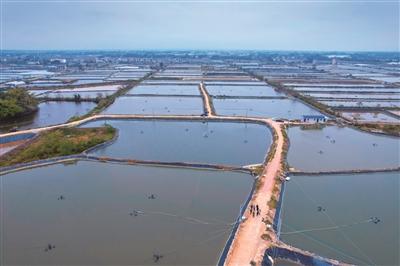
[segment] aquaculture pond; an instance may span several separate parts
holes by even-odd
[[[74,82],[73,81],[73,85],[78,85],[89,84],[93,84],[102,83],[105,81],[102,79],[80,79],[78,80]]]
[[[157,85],[165,85],[163,84],[174,85],[178,84],[181,85],[193,85],[198,86],[199,84],[199,82],[187,80],[172,80],[164,79],[166,80],[156,79],[157,80],[151,79],[146,79],[140,84]]]
[[[362,122],[391,122],[391,123],[395,122],[399,123],[400,121],[399,119],[393,116],[383,113],[365,112],[341,112],[342,116],[349,119]]]
[[[48,87],[61,86],[70,85],[60,81],[58,82],[50,80],[49,81],[50,82],[34,82],[24,85],[27,87]]]
[[[72,102],[63,102],[56,101],[52,102],[44,102],[39,104],[39,110],[31,116],[24,117],[24,118],[15,120],[13,123],[1,125],[0,128],[0,132],[5,132],[15,127],[19,130],[35,128],[64,123],[64,122],[68,121],[71,117],[85,114],[95,107],[97,104],[90,102],[82,102],[78,103]]]
[[[399,100],[400,98],[400,94],[396,93],[389,93],[385,94],[385,93],[374,94],[370,93],[366,94],[354,93],[305,93],[308,95],[312,97],[321,98],[327,98],[331,99],[339,98],[347,100],[345,99],[356,99],[354,98],[363,99],[377,99],[382,100],[380,99],[395,100]]]
[[[205,82],[206,86],[211,86],[211,85],[215,86],[226,85],[247,86],[264,86],[267,84],[264,82],[255,80],[243,81],[229,81],[217,80],[215,81],[207,81]]]
[[[239,166],[263,162],[272,140],[272,136],[270,131],[266,126],[252,123],[205,122],[175,121],[113,120],[100,120],[83,125],[86,127],[91,127],[98,126],[106,122],[119,130],[119,134],[117,140],[112,144],[98,149],[92,152],[94,155],[119,158],[128,158],[142,160],[150,160],[172,162],[187,162],[232,165]]]
[[[143,85],[132,88],[127,94],[129,95],[146,94],[156,94],[177,95],[200,95],[200,91],[199,90],[198,85]]]
[[[399,233],[399,192],[400,185],[399,172],[388,172],[382,173],[347,175],[293,176],[286,186],[282,212],[282,228],[281,239],[288,244],[331,258],[358,265],[399,265],[399,243],[398,239]]]
[[[370,83],[371,84],[363,83],[357,84],[343,83],[333,84],[335,83],[284,83],[285,86],[296,87],[304,87],[329,88],[369,88],[382,88],[386,86],[382,84]]]
[[[51,92],[51,90],[28,90],[29,93],[35,96],[40,97],[49,92]]]
[[[151,264],[174,265],[215,265],[232,229],[232,225],[239,215],[240,206],[246,201],[253,184],[253,179],[250,175],[233,172],[138,166],[81,161],[74,164],[60,164],[2,175],[1,213],[2,261],[5,265],[140,265]]]
[[[268,86],[238,86],[232,85],[234,86],[225,85],[221,86],[211,85],[207,85],[207,87],[206,88],[210,95],[215,96],[255,96],[274,97],[281,96],[279,97],[283,97],[286,95],[276,92],[272,87]]]
[[[323,92],[327,93],[338,92],[342,93],[344,92],[359,93],[360,91],[360,96],[363,92],[374,93],[372,92],[383,93],[398,93],[400,92],[400,88],[389,88],[381,87],[383,88],[367,87],[343,88],[341,87],[336,88],[334,87],[294,87],[296,88],[292,88],[297,91],[308,92],[319,92],[323,93]]]
[[[266,117],[275,118],[298,119],[302,119],[302,115],[321,114],[321,113],[314,109],[298,101],[290,99],[213,99],[213,103],[217,114],[221,115],[238,116]]]
[[[355,129],[345,127],[327,126],[322,129],[314,130],[304,130],[300,127],[290,127],[288,133],[290,144],[288,155],[288,162],[290,166],[299,170],[310,171],[328,171],[341,170],[364,169],[391,168],[400,166],[399,152],[400,138],[383,136],[375,134],[366,133]]]
[[[58,91],[51,92],[37,96],[39,97],[60,98],[73,98],[76,96],[74,95],[79,95],[82,99],[86,99],[103,98],[107,96],[111,95],[116,92],[114,91],[107,91],[103,90],[95,91],[94,90],[88,91],[76,91],[73,90],[69,91],[62,91],[58,92]]]
[[[199,115],[203,113],[203,103],[201,97],[157,97],[149,96],[151,97],[133,96],[118,97],[113,104],[102,113],[109,114],[126,114],[169,115]]]
[[[360,100],[348,101],[344,100],[342,101],[338,101],[334,100],[334,101],[319,100],[319,102],[329,106],[336,107],[394,107],[399,108],[400,106],[400,101],[396,101],[390,100],[392,101],[386,100],[376,101],[370,100],[372,101]]]

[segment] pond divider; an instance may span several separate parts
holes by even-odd
[[[126,94],[122,96],[125,97],[172,97],[172,98],[176,97],[183,98],[197,98],[201,97],[201,95],[191,94],[182,95],[180,94]]]
[[[204,82],[201,82],[199,85],[199,89],[202,97],[203,99],[204,110],[204,114],[208,116],[215,116],[216,114],[215,109],[212,102],[212,98],[209,94],[205,87]]]
[[[240,207],[239,215],[235,221],[234,226],[225,244],[224,248],[221,253],[217,264],[219,266],[224,266],[227,257],[231,246],[238,230],[240,223],[245,212],[252,198],[254,192],[256,188],[256,182],[253,182],[253,185],[251,190],[247,197],[246,201]]]
[[[76,154],[74,155],[63,156],[46,159],[38,160],[30,162],[17,164],[9,166],[1,167],[0,168],[0,175],[4,175],[13,172],[15,172],[28,169],[33,168],[50,165],[64,162],[77,160],[86,158],[86,156],[82,154]]]
[[[157,161],[145,160],[125,159],[115,158],[101,157],[86,155],[84,159],[103,162],[107,162],[122,163],[132,165],[140,165],[159,166],[168,167],[187,168],[200,169],[217,170],[228,171],[239,172],[250,173],[252,172],[248,169],[241,167],[230,166],[224,165],[218,165],[202,163],[175,162],[169,162]]]
[[[54,164],[60,163],[73,160],[82,160],[95,161],[107,163],[117,163],[131,165],[161,166],[162,167],[191,168],[193,169],[216,170],[224,171],[241,172],[251,174],[251,170],[243,167],[230,166],[226,165],[218,165],[202,163],[174,162],[153,161],[147,160],[124,159],[118,158],[99,157],[97,156],[87,155],[85,152],[80,154],[70,155],[51,158],[33,161],[32,162],[22,163],[10,166],[0,167],[0,174],[6,174],[12,172]]]
[[[288,99],[288,97],[284,96],[236,96],[220,95],[216,95],[214,96],[210,96],[214,99],[275,99],[275,100],[279,99],[283,100],[284,99]]]
[[[340,265],[344,265],[344,264],[334,260],[328,259],[318,256],[293,250],[287,247],[281,247],[275,246],[267,249],[265,252],[264,258],[262,262],[262,266],[272,266],[275,264],[269,258],[276,259],[280,259],[287,260],[307,266],[327,266]]]
[[[192,81],[178,82],[169,82],[171,83],[165,82],[156,82],[156,79],[148,79],[147,82],[141,83],[140,86],[158,85],[165,85],[182,86],[193,85],[197,85],[200,83],[198,82]]]
[[[367,173],[388,172],[395,172],[400,171],[400,167],[396,167],[392,168],[387,168],[367,169],[363,169],[343,170],[323,171],[310,172],[293,170],[288,172],[288,174],[293,175],[310,175],[314,176],[321,175],[325,175],[346,174],[354,174]]]
[[[88,123],[93,121],[104,120],[140,120],[181,121],[189,121],[212,122],[230,122],[247,123],[251,123],[258,124],[266,126],[271,129],[271,127],[269,124],[268,119],[256,118],[245,117],[215,116],[207,116],[185,115],[129,115],[107,114],[98,114],[100,115],[95,115],[76,121],[46,127],[38,128],[31,129],[8,133],[0,134],[0,138],[4,137],[13,136],[29,133],[37,133],[43,131],[59,128],[66,127],[71,127],[80,126]]]

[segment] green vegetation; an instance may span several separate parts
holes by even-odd
[[[398,124],[356,124],[355,126],[359,127],[362,130],[373,132],[377,132],[386,134],[394,136],[400,136],[400,125]]]
[[[116,129],[106,124],[104,127],[88,128],[64,128],[47,131],[39,135],[39,137],[30,142],[25,146],[15,150],[9,154],[0,159],[0,166],[7,166],[19,163],[31,162],[32,161],[67,155],[78,154],[94,146],[112,139],[116,133]]]
[[[85,102],[92,102],[97,103],[102,99],[97,97],[95,98],[81,98],[79,94],[77,94],[73,96],[75,97],[60,97],[62,96],[56,97],[39,97],[38,99],[42,101],[50,101],[69,102],[74,102],[78,103]]]
[[[261,236],[262,239],[268,241],[272,241],[272,236],[271,238],[270,234],[266,234],[268,233],[264,234]]]
[[[269,149],[269,151],[266,158],[266,162],[270,162],[273,158],[275,154],[277,145],[277,141],[278,137],[277,132],[274,131],[276,130],[272,130],[273,136],[273,140],[272,144]]]
[[[263,181],[262,182],[261,177],[260,177],[256,179],[255,182],[255,192],[256,192],[262,187]]]
[[[31,114],[33,112],[37,111],[38,107],[38,101],[30,94],[26,90],[18,88],[14,88],[16,89],[11,89],[5,92],[0,92],[0,121],[8,120],[19,117],[25,115]]]
[[[271,197],[271,198],[267,204],[268,204],[268,205],[271,210],[276,209],[277,204],[277,200],[273,194]]]
[[[289,167],[287,160],[287,156],[289,148],[289,138],[287,134],[286,126],[282,125],[281,130],[284,142],[283,143],[282,155],[281,160],[282,170],[283,172],[288,171]]]
[[[313,123],[313,124],[302,125],[300,126],[301,130],[321,130],[327,126],[324,124],[317,123]]]
[[[253,175],[258,176],[260,176],[262,173],[264,169],[264,165],[262,164],[258,164],[260,165],[252,166],[250,169]]]

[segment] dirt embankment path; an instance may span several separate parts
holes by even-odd
[[[260,182],[258,190],[253,195],[249,205],[251,204],[258,205],[261,209],[261,214],[254,217],[250,214],[250,207],[248,207],[244,215],[246,218],[239,226],[233,242],[228,253],[225,265],[239,265],[237,266],[249,265],[252,261],[259,265],[260,265],[266,248],[270,245],[270,241],[264,240],[261,236],[266,233],[266,225],[263,221],[263,217],[267,217],[270,210],[268,206],[268,203],[271,198],[276,179],[275,178],[279,173],[281,169],[281,161],[284,142],[284,138],[281,129],[281,124],[269,119],[264,120],[269,124],[276,134],[275,144],[276,144],[275,152],[271,160],[264,165],[264,168],[259,181]]]
[[[212,101],[210,96],[207,91],[203,82],[201,83],[200,83],[199,87],[203,100],[205,109],[205,113],[209,116],[211,117],[216,116],[216,115],[211,102]]]

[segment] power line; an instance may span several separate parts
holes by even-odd
[[[339,226],[338,230],[345,239],[346,240],[354,247],[358,250],[360,254],[364,256],[369,262],[368,264],[375,265],[376,265],[369,256],[368,256],[353,242],[342,230],[341,231]],[[295,184],[297,185],[304,195],[305,195],[317,206],[318,206],[317,202],[309,195],[304,191],[298,182],[294,179],[293,179]],[[326,211],[323,211],[324,215],[328,218],[332,225],[337,226],[338,226],[334,221],[328,214]]]
[[[326,227],[313,228],[301,230],[286,232],[280,234],[282,235],[288,235],[300,233],[309,232],[320,231],[333,230],[345,227],[350,227],[356,225],[372,222],[373,220],[371,218],[361,221],[348,224],[334,226]]]
[[[332,246],[305,233],[300,233],[310,240],[315,242],[322,246],[323,246],[339,254],[354,260],[357,261],[363,265],[368,265],[368,263],[358,258],[352,256],[348,254],[343,251]],[[287,224],[283,224],[291,229],[294,230],[296,229],[292,227]]]

